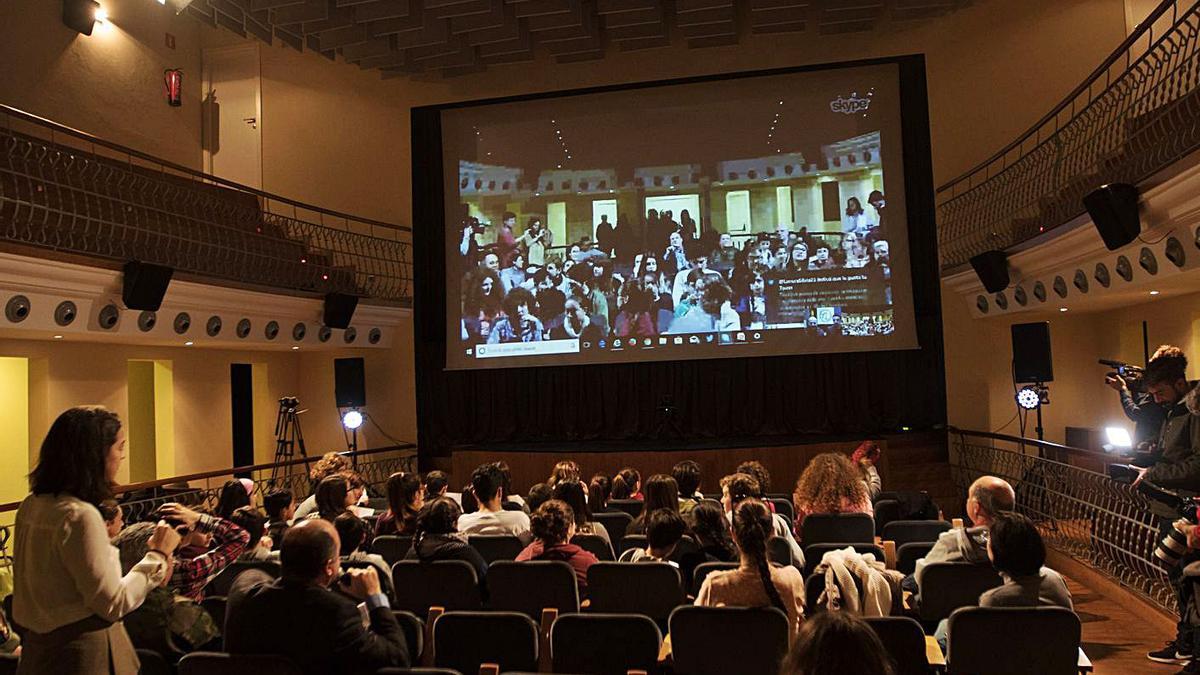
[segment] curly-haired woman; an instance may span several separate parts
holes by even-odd
[[[860,513],[873,514],[872,508],[866,484],[850,459],[841,453],[825,453],[815,456],[798,479],[793,495],[796,512],[796,532],[800,532],[804,517],[813,514]]]

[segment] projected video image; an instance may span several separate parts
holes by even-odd
[[[895,334],[894,302],[910,303],[907,282],[898,297],[893,288],[896,248],[906,252],[904,213],[888,196],[902,189],[900,164],[887,141],[898,115],[895,91],[866,78],[861,88],[846,85],[855,78],[806,75],[812,87],[739,87],[735,97],[712,91],[697,97],[657,90],[597,95],[593,105],[534,103],[525,115],[513,109],[444,126],[467,131],[461,145],[445,148],[448,174],[452,157],[458,173],[447,196],[449,234],[447,320],[458,349],[448,346],[449,364],[492,365],[722,356],[721,349],[760,346],[756,353],[799,353],[860,349],[853,339],[886,337]],[[637,97],[637,104],[615,105],[612,96]],[[898,275],[907,281],[906,259]]]

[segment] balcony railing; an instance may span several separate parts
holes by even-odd
[[[1037,522],[1047,546],[1071,557],[1097,570],[1169,614],[1176,614],[1176,603],[1163,564],[1152,554],[1160,536],[1149,499],[1127,485],[1112,481],[1106,475],[1057,461],[1063,452],[1089,452],[1033,440],[979,432],[955,430],[950,433],[950,459],[954,478],[963,495],[974,480],[984,474],[1005,478],[1014,487],[1017,497],[1017,510]]]
[[[332,211],[257,190],[162,160],[6,106],[0,106],[0,241],[120,263],[132,259],[170,266],[179,272],[232,283],[310,294],[338,292],[403,304],[411,303],[411,229]]]
[[[937,189],[937,216],[943,271],[960,266],[980,252],[1011,248],[1084,214],[1083,196],[1105,183],[1139,183],[1200,147],[1200,126],[1194,122],[1200,113],[1200,63],[1197,59],[1200,3],[1182,0],[1164,0],[1087,79],[1024,134],[964,174]]]

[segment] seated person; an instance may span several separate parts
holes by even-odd
[[[355,506],[357,498],[350,479],[346,471],[323,478],[317,487],[314,495],[316,499],[316,510],[307,515],[305,519],[322,519],[332,523],[337,516]]]
[[[123,518],[123,511],[119,504],[113,499],[105,499],[99,506],[100,514],[105,523],[107,534],[110,540],[116,536],[125,526]]]
[[[448,480],[448,476],[445,472],[438,470],[427,472],[424,479],[425,495],[426,500],[432,500],[440,497],[451,496],[448,490],[449,486]]]
[[[426,503],[418,515],[413,543],[405,558],[418,560],[422,562],[432,562],[440,560],[464,560],[474,568],[478,579],[482,586],[487,572],[487,564],[477,550],[466,543],[458,533],[456,525],[462,513],[457,503],[448,498],[442,497]]]
[[[934,546],[925,557],[916,561],[915,573],[902,581],[902,588],[919,595],[921,579],[925,565],[940,562],[967,562],[975,564],[988,564],[987,545],[989,527],[995,515],[1002,511],[1012,511],[1015,507],[1015,493],[1011,485],[1002,479],[992,476],[982,476],[969,487],[966,513],[973,526],[965,528],[953,529],[940,534]]]
[[[190,558],[183,558],[178,549],[173,559],[173,567],[167,587],[176,594],[197,601],[203,600],[205,586],[230,564],[238,559],[249,542],[250,534],[230,521],[200,513],[176,503],[166,503],[158,511],[159,517],[177,527],[186,530],[181,539],[179,549],[190,547],[203,552]]]
[[[251,506],[243,506],[235,510],[232,515],[231,521],[246,531],[249,537],[246,547],[238,560],[243,561],[261,561],[272,560],[277,561],[278,557],[277,553],[272,551],[273,541],[265,535],[265,528],[266,518],[255,508]]]
[[[19,657],[21,652],[21,640],[16,630],[3,610],[0,610],[0,654],[10,654]]]
[[[553,490],[547,483],[537,483],[532,486],[526,498],[526,504],[531,512],[535,511],[544,503],[553,497]]]
[[[685,460],[674,465],[671,474],[675,481],[678,489],[679,509],[680,513],[686,517],[690,514],[692,509],[704,498],[700,491],[701,479],[701,469],[697,462],[690,460]]]
[[[720,482],[722,489],[722,504],[725,511],[726,518],[732,522],[734,511],[741,502],[747,499],[758,499],[761,489],[757,480],[749,474],[737,473],[724,477]],[[773,535],[786,539],[792,552],[793,563],[799,567],[804,566],[804,554],[793,535],[791,527],[786,518],[778,514],[772,514]]]
[[[290,490],[280,488],[268,492],[263,498],[263,506],[268,518],[266,526],[266,535],[272,540],[272,548],[277,551],[282,540],[283,535],[294,517],[296,506],[294,498]]]
[[[411,536],[415,527],[416,515],[424,503],[426,492],[425,485],[418,473],[397,472],[390,475],[386,483],[386,490],[389,508],[377,521],[374,532],[374,536],[394,535]]]
[[[351,512],[345,512],[334,519],[334,526],[339,536],[340,542],[339,552],[342,562],[357,563],[367,563],[373,566],[379,574],[385,590],[393,588],[391,570],[388,564],[380,555],[369,553],[361,549],[367,540],[367,536],[370,526]]]
[[[989,528],[988,557],[1004,581],[1003,585],[984,592],[980,598],[980,607],[1013,607],[1058,606],[1074,610],[1071,595],[1062,576],[1057,572],[1044,566],[1046,551],[1041,535],[1032,521],[1017,512],[1003,511],[994,515]]]
[[[806,467],[797,482],[793,495],[796,512],[796,531],[800,533],[805,516],[813,514],[863,513],[871,515],[873,511],[867,488],[858,470],[846,455],[832,452],[817,455]]]
[[[878,635],[867,622],[853,613],[840,611],[832,612],[819,612],[804,622],[792,649],[784,659],[779,675],[839,675],[843,673],[859,673],[877,675],[892,675],[896,672],[894,664]]]
[[[534,540],[516,557],[516,561],[547,560],[555,560],[567,562],[574,569],[581,599],[587,596],[587,569],[598,561],[593,554],[570,542],[576,531],[574,514],[570,506],[562,501],[551,499],[540,506],[530,518]]]
[[[647,479],[641,512],[627,528],[626,534],[646,534],[649,514],[659,509],[666,509],[678,512],[680,507],[679,493],[677,483],[673,477],[665,474],[656,474]]]
[[[710,500],[704,500],[697,504],[690,514],[692,534],[700,547],[701,552],[710,560],[724,562],[735,562],[738,558],[737,552],[730,535],[730,525],[721,506],[717,503]]]
[[[609,534],[603,524],[592,520],[592,516],[589,506],[588,495],[580,479],[557,482],[552,489],[551,498],[565,502],[572,508],[575,518],[576,534],[587,534],[599,536],[612,549],[612,542]]]
[[[459,518],[458,529],[464,536],[477,535],[512,535],[517,537],[524,543],[528,544],[532,538],[530,531],[530,517],[521,510],[507,510],[502,506],[506,496],[504,488],[505,480],[503,472],[498,463],[488,463],[479,467],[473,472],[471,488],[478,505],[478,511],[464,514]]]
[[[882,491],[881,479],[876,466],[881,456],[881,450],[879,444],[874,441],[864,441],[856,448],[851,457],[851,461],[859,471],[860,475],[867,486],[868,494],[873,503]]]
[[[282,578],[276,580],[264,579],[265,575],[252,571],[240,574],[230,594],[226,623],[225,650],[234,654],[274,654],[289,657],[306,675],[351,674],[370,672],[386,667],[407,667],[411,661],[403,631],[395,619],[374,568],[353,569],[342,575],[339,562],[340,541],[335,526],[319,518],[302,521],[286,532],[281,547]],[[368,613],[368,627],[353,600],[328,588],[336,581],[346,594],[364,600]]]
[[[156,650],[176,650],[186,652],[219,646],[220,628],[206,610],[195,600],[174,594],[164,585],[150,591],[142,605],[122,619],[134,647]],[[148,542],[155,529],[155,522],[141,522],[123,529],[111,542],[117,551],[123,574],[128,574],[145,556],[149,548]]]
[[[743,499],[734,508],[732,535],[739,554],[739,569],[714,572],[706,577],[695,600],[697,606],[777,607],[788,616],[791,641],[795,641],[804,615],[805,585],[802,573],[794,566],[775,567],[767,561],[767,540],[774,535],[774,517],[762,502],[756,499]]]
[[[636,548],[626,550],[620,557],[619,562],[647,562],[654,561],[669,562],[677,567],[679,563],[672,558],[687,528],[683,518],[678,512],[666,508],[653,510],[646,519],[646,529],[647,545],[646,549]]]
[[[350,460],[336,452],[329,452],[324,455],[315,463],[309,473],[310,484],[317,487],[324,478],[352,469]],[[315,487],[314,493],[306,498],[294,509],[293,518],[297,520],[305,518],[317,510]]]

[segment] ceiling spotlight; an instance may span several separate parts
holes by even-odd
[[[62,335],[54,335],[53,338],[56,339],[63,339],[64,336]]]
[[[193,346],[195,342],[191,341],[186,341],[184,344],[184,346]]]
[[[1016,395],[1017,404],[1023,409],[1028,410],[1032,410],[1038,408],[1041,404],[1041,395],[1038,388],[1034,386],[1026,386],[1019,390]]]
[[[1069,308],[1065,307],[1060,307],[1059,310],[1061,312],[1067,312]]]
[[[342,423],[345,428],[351,430],[359,429],[364,421],[363,415],[357,410],[350,410],[342,415]]]
[[[1155,296],[1160,294],[1160,291],[1156,290],[1152,290],[1148,293],[1152,296]]]

